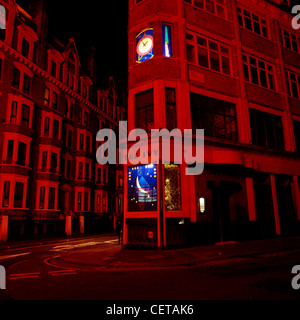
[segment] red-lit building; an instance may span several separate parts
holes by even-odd
[[[92,47],[87,53],[88,63],[81,61],[73,37],[66,45],[47,33],[47,12],[46,1],[29,1],[29,7],[26,11],[13,0],[0,0],[2,8],[1,27],[6,24],[6,28],[0,28],[0,202],[0,241],[35,235],[56,234],[67,234],[95,232],[115,226],[116,217],[122,213],[122,192],[123,170],[117,166],[101,166],[96,161],[96,134],[100,128],[111,128],[118,131],[118,121],[123,119],[124,108],[118,105],[116,88],[113,77],[108,80],[106,88],[97,87],[95,80],[95,51]]]
[[[129,0],[129,21],[128,32],[129,54],[128,129],[141,128],[150,133],[151,128],[205,129],[205,168],[203,174],[196,176],[185,176],[185,164],[164,166],[127,166],[125,184],[124,245],[143,245],[155,247],[224,241],[255,239],[280,236],[300,235],[300,203],[299,187],[300,177],[300,33],[292,28],[291,2],[287,1],[203,0]],[[144,187],[139,181],[144,177]]]

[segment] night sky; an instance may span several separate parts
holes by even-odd
[[[48,0],[49,6],[49,33],[55,35],[62,43],[67,44],[69,38],[74,37],[81,60],[83,60],[85,48],[92,46],[96,47],[97,53],[97,66],[98,78],[101,82],[106,83],[109,76],[113,75],[117,81],[124,79],[127,82],[127,29],[128,7],[128,0],[122,0],[107,1],[99,0],[98,1],[92,0],[78,1],[70,0]],[[18,4],[26,10],[30,0],[16,0]]]
[[[64,44],[69,38],[74,37],[80,54],[83,49],[90,46],[95,46],[97,51],[97,70],[100,79],[105,79],[112,75],[118,79],[127,79],[127,26],[128,6],[126,0],[104,1],[87,0],[83,1],[61,0],[49,0],[49,24],[50,32],[53,32]]]

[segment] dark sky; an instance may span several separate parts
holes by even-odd
[[[99,78],[105,80],[111,75],[118,79],[127,79],[127,23],[128,9],[127,0],[116,0],[112,1],[96,0],[75,1],[69,0],[49,0],[49,29],[64,43],[70,38],[74,37],[79,51],[90,46],[95,46],[97,51],[97,69]]]

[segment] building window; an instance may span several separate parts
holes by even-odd
[[[52,152],[51,155],[50,171],[52,173],[56,173],[57,171],[58,162],[57,159],[57,154]]]
[[[88,211],[89,209],[89,194],[90,193],[86,192],[84,194],[84,211]]]
[[[238,16],[238,21],[240,26],[263,37],[268,38],[268,32],[267,21],[259,16],[248,11],[240,8],[237,8]]]
[[[101,182],[101,168],[97,168],[97,183],[100,184]]]
[[[67,146],[70,148],[72,148],[73,132],[71,130],[68,130],[68,139]]]
[[[188,62],[194,63],[202,67],[228,75],[231,75],[231,69],[230,48],[217,42],[210,40],[207,38],[190,33],[186,33],[186,42],[187,58]]]
[[[243,55],[243,60],[244,72],[245,80],[248,82],[268,89],[275,90],[275,82],[274,69],[273,65],[270,64],[264,61],[248,55]]]
[[[82,108],[79,108],[78,117],[79,115],[79,123],[82,124],[83,116],[83,112]]]
[[[46,106],[50,106],[50,90],[49,88],[45,88],[45,96],[44,103]]]
[[[57,64],[56,62],[52,60],[51,63],[51,75],[56,78],[57,74]]]
[[[77,210],[80,211],[81,211],[82,196],[82,193],[80,192],[78,192],[77,197]]]
[[[47,151],[43,151],[42,156],[42,172],[46,172],[47,170]]]
[[[105,168],[103,168],[103,183],[107,183],[107,169]]]
[[[84,111],[84,123],[83,124],[86,128],[88,125],[88,116],[89,116],[88,112]]]
[[[50,119],[49,117],[45,117],[45,121],[44,132],[44,136],[47,137],[49,136],[49,129],[50,123]]]
[[[28,41],[24,38],[23,38],[22,42],[22,46],[21,51],[22,55],[26,57],[27,59],[29,56],[29,48],[30,46]]]
[[[24,183],[16,182],[15,185],[14,206],[16,208],[22,208],[23,206],[23,199]]]
[[[281,117],[276,115],[270,114],[265,112],[249,108],[250,117],[250,121],[252,138],[252,144],[254,145],[266,147],[278,150],[284,150],[284,139],[283,132],[282,121]]]
[[[78,171],[78,179],[82,179],[83,165],[83,163],[81,162],[79,162]]]
[[[53,125],[53,138],[58,139],[59,137],[59,121],[55,119],[54,118]]]
[[[285,29],[281,28],[280,27],[279,33],[280,31],[280,39],[282,46],[293,51],[297,53],[300,53],[300,37],[293,33]]]
[[[176,121],[176,100],[175,89],[173,88],[166,88],[165,90],[166,110],[166,128],[170,131],[176,128],[177,128]]]
[[[90,172],[90,167],[89,163],[85,163],[85,180],[89,180],[89,175],[90,177],[89,170]]]
[[[14,141],[12,140],[8,140],[7,153],[6,164],[12,164],[13,155]]]
[[[52,108],[56,110],[57,110],[58,104],[58,94],[55,92],[53,92],[52,95]]]
[[[171,164],[169,165],[164,165],[164,173],[165,187],[164,185],[165,191],[164,195],[165,197],[165,210],[168,211],[180,211],[181,209],[181,191],[180,170],[180,166],[178,165]]]
[[[56,189],[51,187],[49,189],[49,196],[48,209],[53,210],[55,209],[55,197]]]
[[[45,187],[40,187],[40,192],[39,205],[39,209],[44,209],[45,205]]]
[[[298,75],[289,71],[286,72],[287,83],[287,87],[289,96],[294,98],[299,99],[300,97],[300,75]]]
[[[294,132],[296,145],[296,151],[299,152],[300,152],[300,121],[293,121]]]
[[[12,123],[16,123],[17,113],[17,103],[18,102],[14,101],[12,103],[11,109],[11,113],[10,122]]]
[[[54,110],[57,110],[58,108],[58,93],[52,90],[50,90],[47,86],[45,89],[45,93],[44,104],[49,107],[51,106]]]
[[[9,207],[9,202],[10,186],[10,181],[5,181],[4,183],[3,198],[2,207]]]
[[[238,138],[237,129],[236,112],[235,105],[231,103],[192,93],[191,94],[191,113],[192,123],[193,129],[204,129],[205,136],[215,138],[223,139],[233,141],[237,141]]]
[[[28,128],[29,128],[30,112],[30,107],[25,104],[22,105],[21,123],[21,124],[27,127]]]
[[[84,150],[84,134],[80,134],[79,146],[79,150],[82,151]]]
[[[18,152],[17,163],[18,165],[25,166],[26,160],[26,151],[27,147],[26,143],[20,142],[19,143],[18,148]]]
[[[14,67],[13,76],[13,84],[12,82],[13,87],[19,90],[20,86],[21,73],[19,69],[15,68]]]
[[[98,194],[97,197],[96,205],[97,209],[97,212],[100,212],[101,210],[101,195]]]
[[[140,93],[136,95],[136,127],[140,129],[144,129],[147,133],[150,133],[154,126],[154,104],[153,89]]]
[[[103,206],[102,208],[104,213],[105,212],[107,211],[107,205],[106,200],[107,202],[106,194],[103,194],[103,200],[102,198]]]
[[[225,6],[225,0],[184,0],[184,2],[188,3],[207,12],[218,16],[222,18],[225,18],[226,11]]]
[[[30,76],[29,76],[25,73],[24,72],[23,85],[23,93],[24,93],[28,95],[30,94],[30,88],[31,80]]]
[[[163,46],[163,56],[166,57],[171,57],[173,56],[172,51],[172,43],[171,26],[169,25],[164,25],[163,23],[162,28]]]

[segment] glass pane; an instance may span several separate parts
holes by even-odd
[[[194,0],[194,5],[199,8],[204,9],[204,0]]]
[[[228,58],[226,57],[222,57],[222,72],[226,74],[230,75],[230,62]]]
[[[201,66],[208,68],[209,64],[208,66],[208,56],[207,49],[199,48],[198,49],[198,64]]]
[[[190,44],[188,44],[186,45],[187,53],[187,61],[190,62],[194,63],[195,59],[194,50],[194,46]]]
[[[217,53],[211,52],[210,55],[210,61],[211,69],[216,71],[220,71],[220,66],[219,55]]]
[[[251,82],[255,84],[259,84],[258,77],[257,69],[256,68],[251,66],[250,68],[251,76]]]
[[[210,13],[215,14],[215,7],[214,2],[210,0],[206,0],[206,11]]]
[[[267,88],[268,87],[267,82],[266,72],[263,70],[259,70],[260,79],[261,85],[262,86]]]
[[[177,211],[181,210],[181,193],[180,172],[180,166],[171,164],[169,165],[164,165],[164,169],[165,189],[165,210],[168,211]]]

